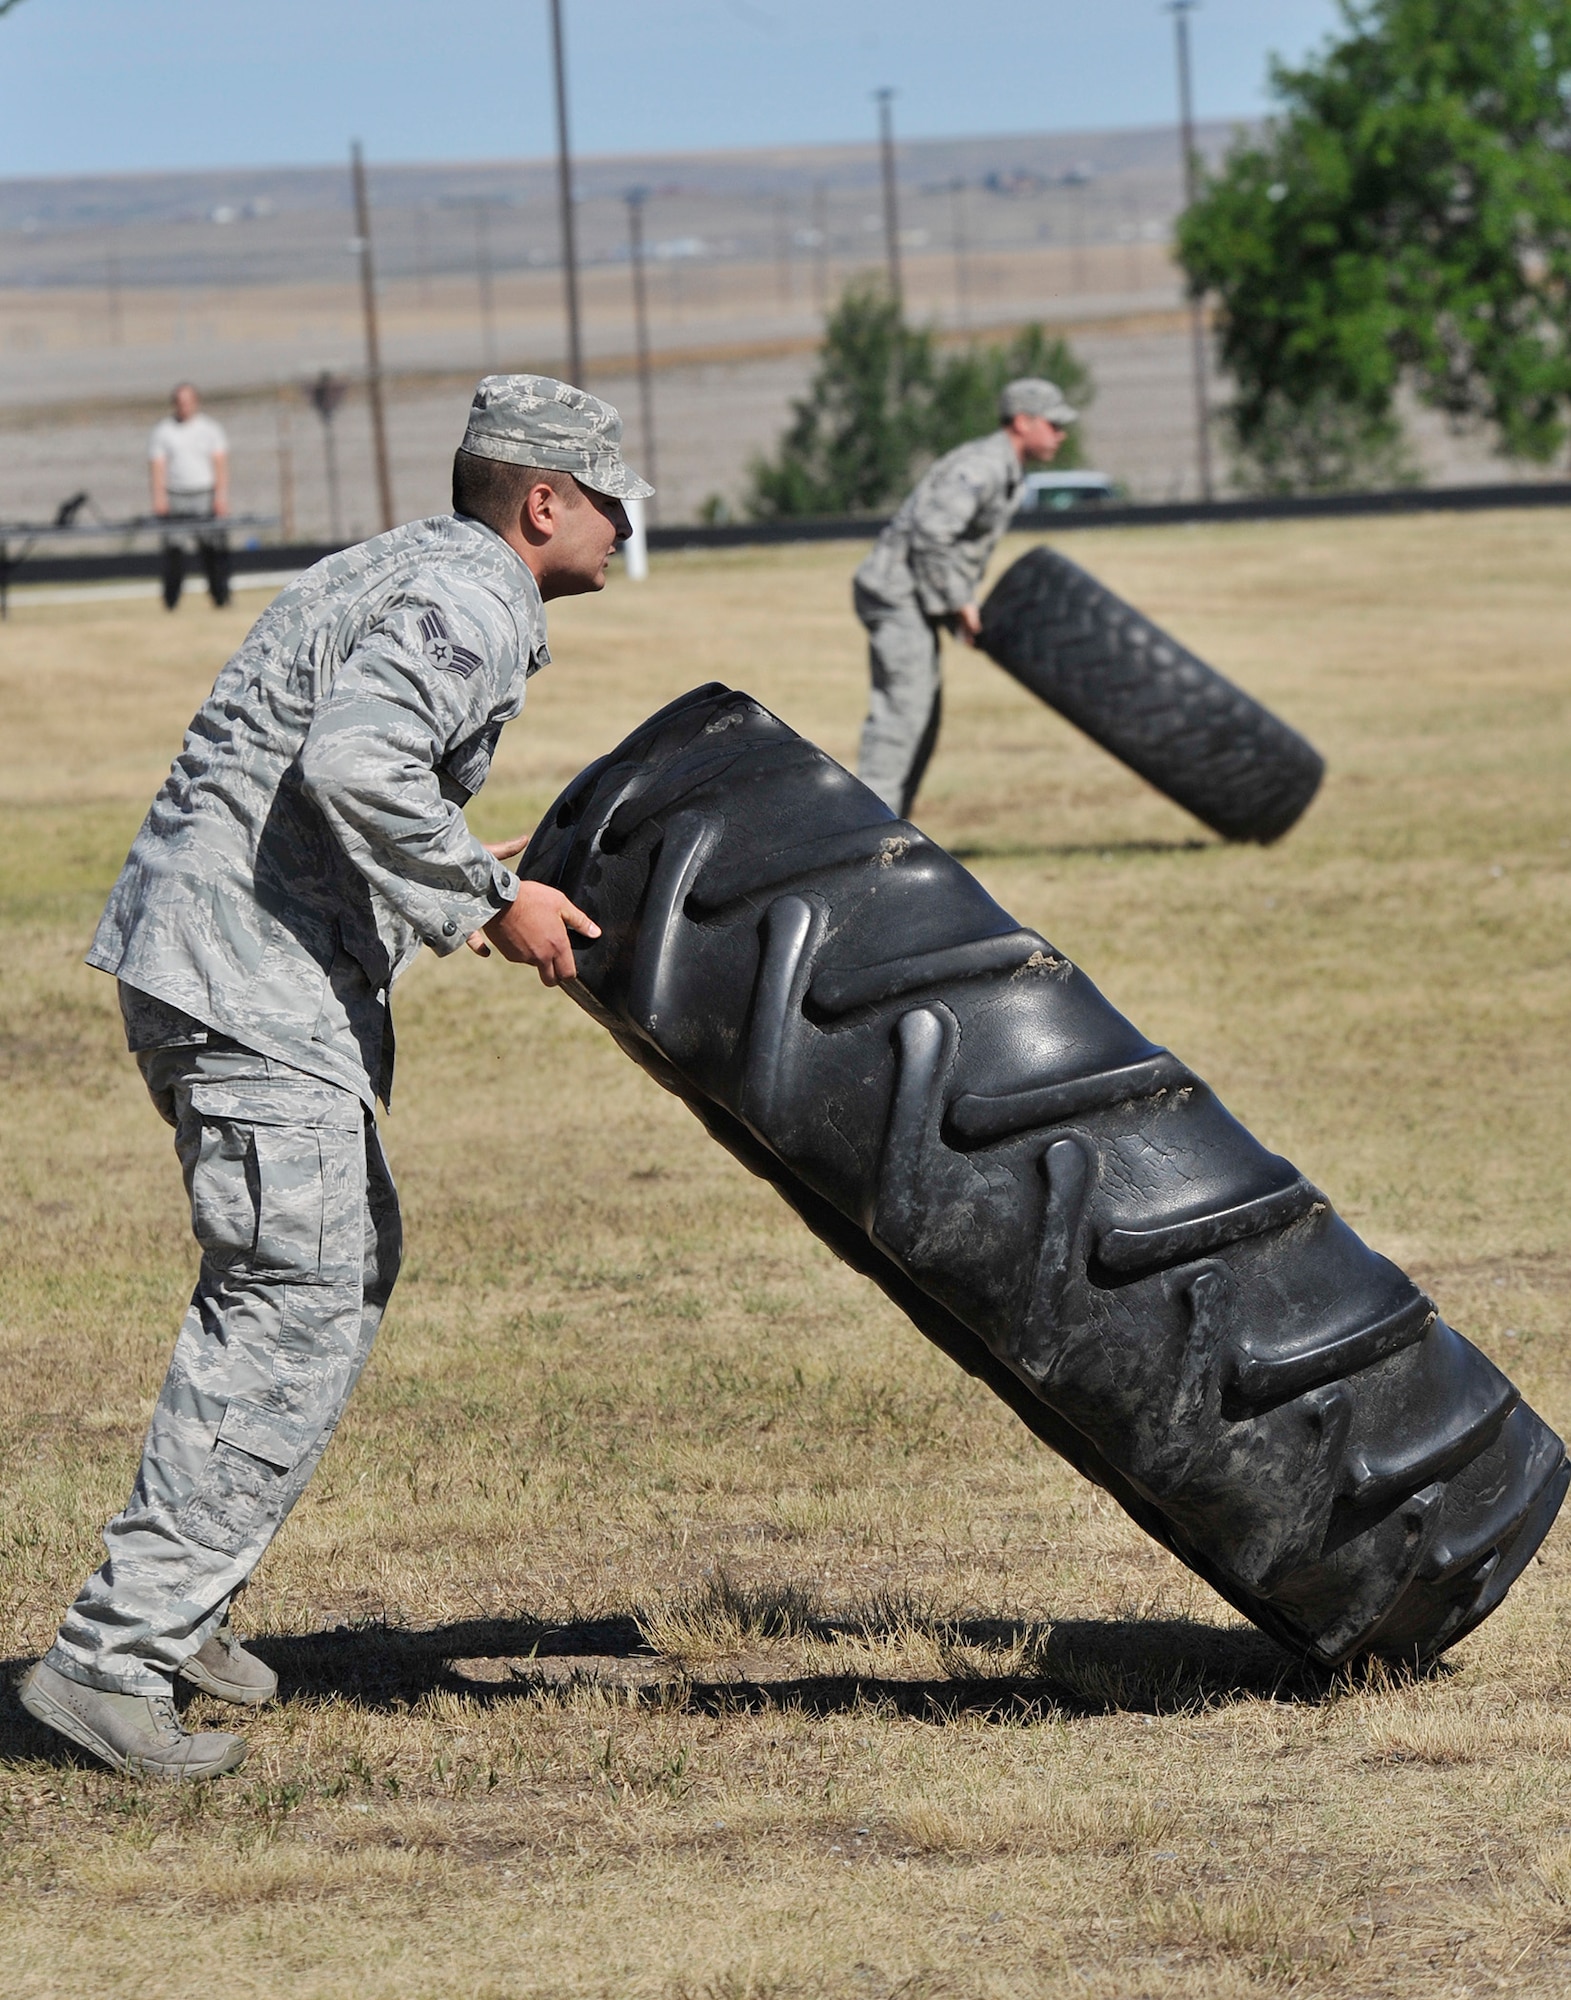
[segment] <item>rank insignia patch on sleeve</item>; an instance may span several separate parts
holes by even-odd
[[[423,657],[430,666],[455,673],[466,680],[482,663],[480,656],[470,650],[455,644],[439,610],[432,606],[419,619]]]

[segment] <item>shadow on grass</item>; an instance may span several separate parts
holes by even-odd
[[[279,1672],[283,1698],[338,1702],[385,1712],[409,1707],[438,1692],[456,1693],[487,1707],[523,1699],[566,1701],[596,1687],[627,1705],[721,1716],[784,1709],[825,1716],[863,1709],[943,1724],[970,1717],[1005,1724],[1128,1713],[1154,1716],[1191,1714],[1249,1700],[1315,1705],[1364,1684],[1390,1685],[1411,1675],[1385,1666],[1326,1672],[1293,1658],[1257,1631],[1179,1619],[1068,1620],[1048,1627],[1001,1620],[941,1620],[933,1628],[951,1654],[967,1649],[946,1674],[907,1678],[893,1672],[794,1674],[752,1654],[738,1657],[736,1676],[691,1676],[653,1650],[632,1615],[551,1624],[530,1618],[463,1621],[417,1632],[373,1624],[308,1634],[262,1637],[247,1642]],[[0,1679],[10,1698],[0,1702],[0,1763],[75,1756],[22,1710],[14,1692],[30,1661],[0,1661]],[[907,1619],[881,1633],[875,1620],[815,1621],[817,1637],[900,1638],[918,1629]],[[454,1661],[490,1663],[498,1678],[478,1679],[454,1667]],[[1013,1670],[1027,1647],[1028,1671]]]
[[[948,851],[957,859],[966,864],[977,861],[1045,861],[1092,857],[1107,859],[1140,855],[1160,855],[1223,850],[1229,843],[1216,839],[1194,838],[1184,839],[1137,839],[1078,843],[994,842],[983,841],[952,846]]]

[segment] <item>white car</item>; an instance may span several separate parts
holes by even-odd
[[[1117,485],[1110,475],[1100,471],[1083,469],[1077,470],[1031,472],[1024,477],[1017,501],[1014,518],[1028,520],[1067,509],[1103,505],[1117,501],[1121,496]]]

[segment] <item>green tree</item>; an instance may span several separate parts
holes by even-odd
[[[828,320],[818,366],[806,397],[793,404],[793,419],[773,461],[755,459],[748,507],[755,519],[875,511],[903,484],[922,435],[933,376],[932,336],[905,325],[898,304],[880,284],[868,282],[849,286]]]
[[[1229,419],[1235,447],[1252,484],[1277,487],[1366,484],[1402,472],[1404,454],[1396,398],[1402,384],[1460,424],[1490,424],[1507,454],[1545,462],[1564,444],[1571,380],[1571,7],[1566,0],[1340,0],[1346,32],[1303,68],[1273,67],[1272,88],[1281,108],[1262,140],[1239,143],[1180,223],[1179,253],[1192,288],[1219,296],[1221,357],[1237,388]]]
[[[866,281],[849,287],[828,319],[817,369],[806,396],[793,404],[793,417],[774,458],[754,460],[747,506],[754,519],[875,511],[902,497],[926,461],[968,438],[983,434],[997,425],[997,393],[1006,381],[1021,374],[1048,374],[1082,408],[1093,393],[1088,373],[1063,341],[1028,326],[1009,344],[977,346],[940,358],[931,330],[911,328],[882,283]],[[1059,462],[1078,463],[1073,432]]]

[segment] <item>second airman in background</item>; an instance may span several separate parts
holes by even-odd
[[[854,608],[868,633],[871,695],[860,743],[858,775],[898,816],[907,816],[936,743],[941,715],[940,634],[945,628],[972,644],[982,628],[977,596],[989,559],[1012,517],[1026,461],[1051,462],[1078,414],[1055,384],[1042,378],[1021,378],[1007,384],[1000,395],[1000,429],[949,452],[933,464],[884,530],[854,577]]]

